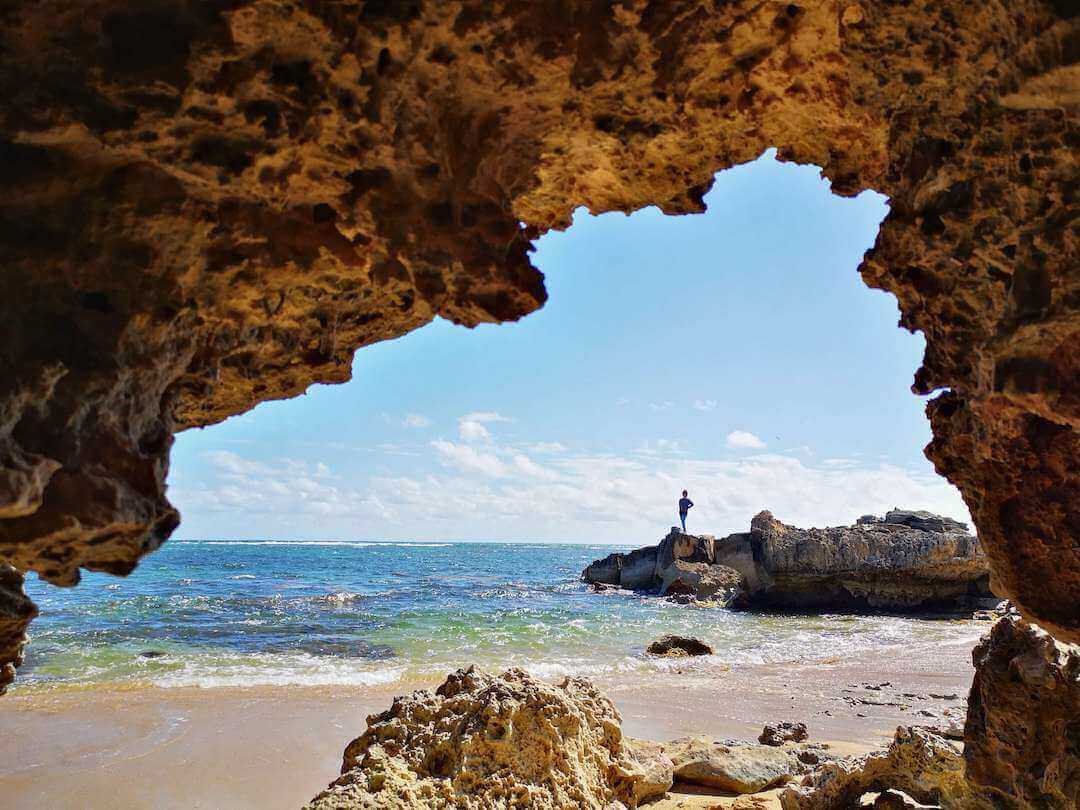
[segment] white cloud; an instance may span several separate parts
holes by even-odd
[[[763,449],[767,445],[759,437],[752,433],[740,430],[735,430],[728,434],[726,438],[726,443],[728,447],[740,449]]]
[[[675,521],[678,494],[686,487],[695,501],[694,528],[719,535],[746,530],[753,515],[767,507],[782,521],[804,527],[847,524],[863,513],[883,513],[895,505],[924,508],[966,520],[966,511],[957,492],[941,478],[888,465],[855,469],[809,466],[797,458],[776,454],[764,454],[736,460],[682,460],[674,467],[618,456],[567,456],[540,467],[515,457],[508,463],[469,448],[449,450],[461,475],[395,478],[394,492],[383,491],[386,480],[374,484],[379,498],[396,502],[408,513],[420,513],[444,529],[443,536],[524,537],[570,540],[594,539],[629,543],[653,541]],[[474,519],[481,515],[499,516],[494,530],[483,517],[478,526]]]
[[[693,408],[700,411],[706,412],[714,410],[717,406],[717,401],[712,399],[706,400],[696,399],[693,403]]]
[[[496,412],[490,411],[474,411],[459,418],[459,436],[466,441],[489,441],[493,438],[485,424],[500,422],[509,422],[509,419]]]
[[[502,477],[508,474],[505,464],[493,454],[479,451],[469,445],[453,443],[442,439],[431,441],[431,446],[435,448],[444,464],[451,466],[466,472],[474,472],[493,477]]]
[[[431,426],[432,422],[429,418],[421,414],[411,413],[407,413],[403,416],[399,416],[382,413],[382,419],[388,424],[395,427],[411,429],[423,429]]]
[[[551,481],[559,479],[559,474],[548,468],[537,463],[527,456],[519,453],[513,456],[513,463],[516,470],[528,477]]]
[[[673,409],[676,404],[672,401],[663,401],[661,402],[652,402],[648,404],[651,410],[658,411],[664,411]]]
[[[496,412],[492,411],[473,411],[461,417],[462,420],[480,422],[508,422],[512,420]]]
[[[799,452],[761,453],[726,459],[697,459],[675,454],[583,454],[565,450],[549,452],[539,462],[522,448],[492,443],[479,446],[439,439],[420,446],[423,454],[406,474],[387,468],[359,475],[340,474],[323,462],[308,463],[297,459],[255,460],[225,450],[208,454],[209,472],[194,485],[170,486],[170,498],[188,514],[186,537],[200,524],[204,532],[219,531],[232,514],[243,531],[350,537],[377,537],[584,540],[632,545],[655,541],[676,519],[676,502],[681,489],[688,489],[696,505],[690,528],[719,535],[746,530],[753,515],[766,508],[784,522],[805,527],[846,524],[865,513],[881,514],[895,506],[926,509],[967,521],[968,514],[956,489],[930,471],[917,471],[882,463],[839,459],[813,463]]]
[[[466,441],[490,441],[492,437],[488,429],[482,423],[463,420],[459,422],[459,434],[462,439]]]
[[[684,452],[684,443],[680,440],[672,440],[662,438],[652,441],[646,441],[643,445],[638,448],[637,452],[646,455],[659,455],[680,454]]]
[[[245,458],[228,451],[212,451],[203,455],[209,462],[209,475],[194,486],[170,487],[170,495],[186,509],[198,512],[240,514],[247,522],[252,515],[275,515],[271,531],[278,526],[277,516],[298,514],[315,515],[324,517],[363,516],[379,519],[387,517],[386,510],[372,498],[371,494],[359,489],[341,487],[329,466],[322,462],[310,463],[300,459],[283,458],[264,461]]]

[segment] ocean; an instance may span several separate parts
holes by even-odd
[[[31,577],[27,590],[41,610],[14,693],[93,685],[178,687],[379,685],[435,679],[458,667],[474,663],[495,670],[518,665],[540,676],[644,674],[674,667],[721,671],[736,665],[826,661],[867,654],[906,655],[932,651],[943,644],[971,644],[986,627],[979,622],[872,615],[799,615],[744,613],[674,604],[655,597],[616,590],[597,593],[578,580],[587,563],[618,548],[605,545],[513,543],[269,541],[170,541],[125,579],[91,573],[73,590],[51,587]],[[710,642],[716,654],[689,662],[650,658],[643,653],[648,641],[667,633],[693,635]]]

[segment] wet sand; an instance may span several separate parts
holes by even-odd
[[[10,695],[0,699],[0,792],[5,810],[24,808],[226,808],[271,810],[299,807],[338,774],[344,745],[363,731],[367,714],[386,709],[394,695],[436,682],[372,687],[324,687],[68,689]],[[732,667],[723,673],[695,671],[693,665],[648,679],[614,676],[593,678],[622,712],[626,734],[663,741],[690,733],[754,740],[765,722],[797,719],[807,723],[813,741],[829,741],[843,753],[865,750],[888,739],[898,724],[933,724],[963,719],[963,703],[973,674],[967,644],[944,645],[932,658],[833,659],[807,664]],[[710,806],[726,802],[674,796],[655,808]]]

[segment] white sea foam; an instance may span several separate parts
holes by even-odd
[[[251,660],[240,663],[223,663],[215,661],[188,660],[181,670],[162,674],[152,680],[155,685],[165,688],[197,687],[202,688],[274,686],[374,686],[393,683],[400,680],[406,669],[400,665],[375,669],[366,669],[351,661],[301,654],[289,655],[252,655]]]
[[[255,575],[245,574],[241,574],[230,577],[231,580],[254,580],[258,578]]]
[[[362,598],[362,595],[354,592],[343,591],[329,594],[316,598],[321,601],[337,605],[346,604]]]

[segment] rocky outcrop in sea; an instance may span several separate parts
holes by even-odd
[[[756,607],[839,611],[882,610],[900,611],[967,610],[991,607],[998,602],[989,589],[989,563],[976,538],[963,523],[922,511],[893,510],[883,518],[864,516],[853,526],[803,529],[783,524],[765,510],[754,517],[749,531],[718,539],[708,535],[687,535],[674,528],[658,545],[610,555],[587,566],[581,577],[588,583],[656,593],[676,599],[706,601],[729,607]]]

